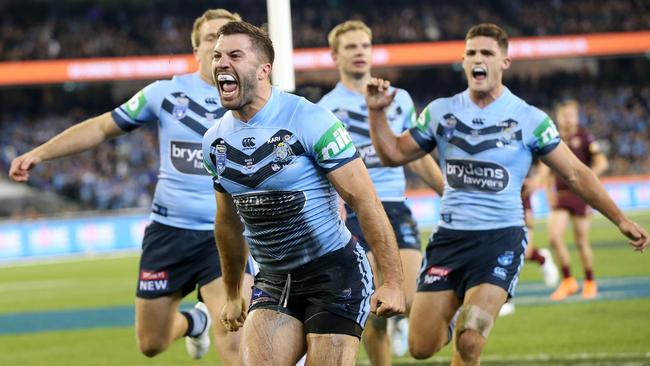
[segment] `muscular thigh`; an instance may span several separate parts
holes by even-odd
[[[291,316],[278,311],[267,309],[255,309],[249,314],[244,324],[241,354],[244,365],[294,365],[302,357],[306,348],[302,322]]]
[[[135,314],[136,322],[136,331],[139,336],[147,334],[156,334],[166,339],[172,331],[173,320],[182,299],[179,293],[153,299],[148,299],[136,298]]]
[[[308,334],[307,339],[308,349],[307,353],[306,366],[347,366],[355,365],[359,347],[359,339],[353,336],[341,334]]]
[[[457,310],[461,306],[461,301],[451,289],[446,291],[428,292],[418,292],[415,294],[410,314],[410,338],[422,340],[431,340],[446,336],[446,331],[448,326]]]

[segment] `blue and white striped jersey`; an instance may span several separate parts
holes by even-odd
[[[403,167],[389,167],[383,166],[377,154],[370,138],[368,120],[368,112],[364,96],[349,89],[339,82],[334,89],[324,96],[318,103],[332,112],[343,122],[367,168],[378,195],[381,201],[403,201],[405,197],[405,177]],[[408,92],[402,89],[397,89],[397,94],[394,101],[387,109],[387,117],[391,129],[398,135],[415,125],[416,116],[413,102]]]
[[[174,76],[171,80],[162,80],[154,82],[140,91],[127,102],[112,111],[112,117],[123,130],[130,131],[148,122],[159,121],[160,169],[153,201],[151,219],[165,225],[194,230],[212,230],[216,208],[211,178],[204,168],[201,144],[203,135],[226,111],[221,106],[217,89],[201,79],[198,73]]]
[[[339,217],[336,191],[326,177],[327,173],[340,167],[358,157],[356,150],[347,132],[340,121],[326,109],[315,105],[303,98],[273,88],[271,96],[264,107],[248,122],[239,121],[230,111],[226,113],[219,124],[214,126],[204,135],[203,152],[206,168],[215,176],[215,189],[231,194],[245,227],[244,235],[254,258],[262,270],[275,271],[289,271],[325,254],[343,247],[350,241],[351,235]]]
[[[441,168],[445,177],[445,190],[442,198],[440,226],[459,230],[487,230],[524,225],[521,188],[531,164],[533,155],[543,156],[556,148],[560,141],[558,132],[552,120],[542,111],[528,104],[505,88],[503,94],[484,108],[479,108],[471,99],[467,90],[452,97],[436,99],[428,105],[418,118],[417,125],[410,130],[413,137],[423,150],[428,152],[438,147]]]

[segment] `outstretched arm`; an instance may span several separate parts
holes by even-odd
[[[8,176],[13,180],[19,182],[26,182],[29,178],[29,172],[33,167],[41,162],[81,152],[91,148],[101,143],[106,140],[120,135],[126,132],[118,127],[109,111],[99,116],[87,120],[71,127],[58,134],[45,143],[24,154],[17,157],[12,161]]]
[[[222,311],[221,320],[225,328],[231,331],[237,331],[243,324],[246,317],[245,302],[241,294],[241,286],[248,255],[248,250],[243,235],[243,226],[231,196],[217,191],[215,195],[217,204],[217,211],[215,221],[215,236],[219,252],[223,279],[227,300]]]
[[[415,160],[425,155],[425,151],[421,149],[408,130],[403,133],[399,137],[395,135],[388,125],[386,113],[386,108],[391,104],[394,99],[396,94],[396,90],[389,94],[388,91],[391,82],[380,79],[374,78],[368,83],[365,97],[368,110],[368,118],[370,126],[370,135],[372,142],[379,157],[383,164],[387,166],[400,166]]]
[[[579,195],[590,205],[599,211],[617,226],[622,233],[630,239],[630,244],[638,251],[643,251],[648,245],[650,241],[647,231],[636,223],[629,220],[622,212],[606,191],[592,170],[581,162],[570,150],[564,142],[560,142],[557,148],[540,159],[546,164],[568,184],[571,189]]]

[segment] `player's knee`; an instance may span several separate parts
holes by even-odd
[[[429,335],[425,336],[426,335],[417,334],[411,329],[408,339],[409,353],[416,359],[427,359],[442,349],[447,344],[448,336],[445,331],[444,337],[440,331],[439,337]]]
[[[141,339],[138,343],[139,347],[141,353],[147,357],[153,357],[163,352],[166,347],[160,342],[152,340],[145,339]]]
[[[461,333],[457,336],[456,345],[456,349],[458,353],[465,362],[472,363],[476,362],[479,359],[481,351],[485,342],[485,338],[476,331],[471,329],[467,329]]]

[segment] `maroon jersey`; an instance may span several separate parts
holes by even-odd
[[[589,133],[580,127],[577,130],[574,134],[567,136],[561,136],[562,139],[581,162],[588,166],[591,166],[593,155],[599,152],[599,147],[594,137]],[[571,190],[562,179],[557,176],[555,178],[556,191],[566,190]]]

